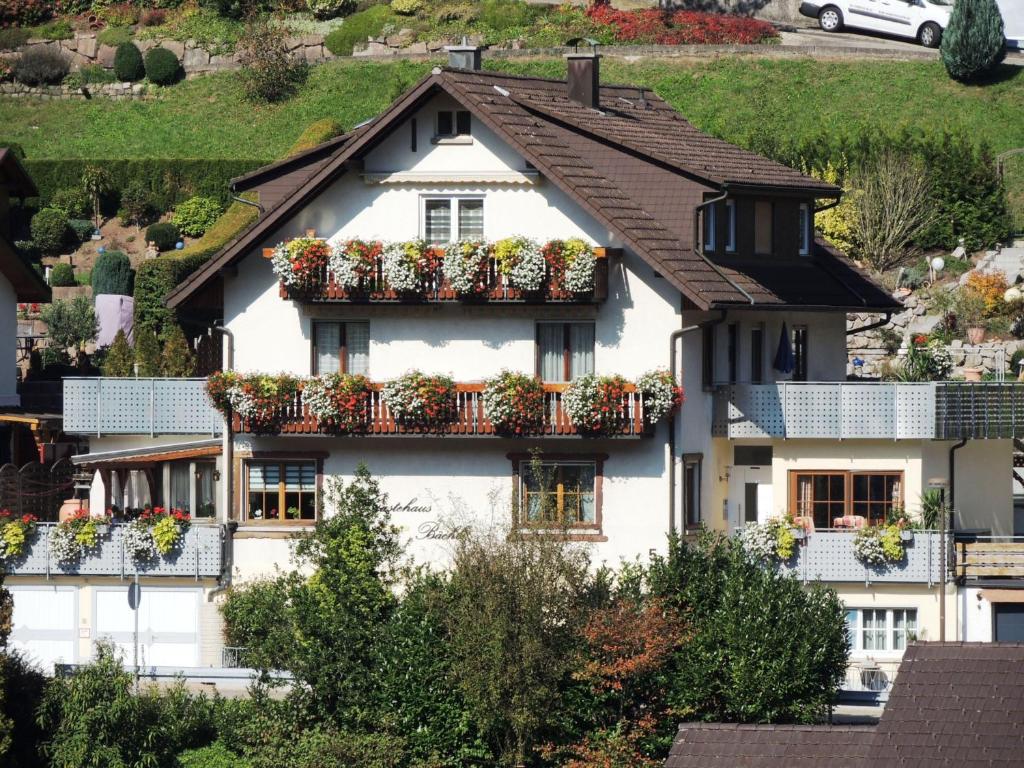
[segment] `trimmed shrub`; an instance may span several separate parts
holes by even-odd
[[[393,11],[398,14],[405,16],[410,16],[416,14],[424,8],[423,0],[391,0],[390,4]]]
[[[182,233],[191,237],[198,237],[204,234],[208,228],[212,226],[223,212],[223,208],[217,200],[203,197],[193,197],[183,202],[176,208],[172,217],[172,221]]]
[[[49,84],[58,84],[68,75],[70,68],[70,63],[67,57],[58,50],[49,46],[36,46],[27,50],[18,57],[13,64],[12,71],[15,80],[26,85],[33,86]]]
[[[258,218],[258,209],[235,201],[227,210],[206,232],[200,239],[187,246],[177,256],[178,261],[200,260],[196,266],[221,250],[235,237]],[[241,195],[245,199],[256,201],[257,195],[253,192],[248,192]]]
[[[104,358],[101,368],[102,376],[115,377],[127,377],[132,375],[134,368],[134,352],[128,341],[123,329],[119,329]]]
[[[180,64],[174,53],[162,47],[156,47],[146,53],[144,59],[144,68],[147,79],[158,85],[170,85],[177,81],[181,70]]]
[[[91,275],[91,284],[94,296],[108,294],[128,296],[132,294],[133,271],[128,256],[120,251],[107,251],[97,257]]]
[[[75,238],[80,244],[90,239],[95,229],[94,221],[87,219],[68,219],[68,225],[74,235]]]
[[[377,37],[387,23],[401,23],[401,18],[394,13],[389,5],[382,4],[372,6],[363,11],[355,13],[348,17],[343,25],[332,31],[326,36],[324,43],[330,52],[337,56],[350,56],[353,52],[354,45],[358,43],[365,43],[368,37]]]
[[[50,273],[50,285],[53,287],[71,287],[76,285],[75,274],[72,266],[68,263],[60,262],[53,266]]]
[[[137,367],[137,374],[142,377],[155,377],[160,376],[161,348],[156,334],[152,328],[146,327],[140,328],[136,327],[135,332],[136,341],[134,362]]]
[[[43,208],[32,217],[30,226],[32,239],[35,244],[44,254],[57,254],[61,252],[68,240],[69,234],[68,220],[63,212],[54,208]]]
[[[146,229],[145,233],[146,243],[150,242],[155,243],[156,247],[161,251],[167,251],[174,248],[180,237],[180,233],[178,227],[172,223],[168,222],[152,224]]]
[[[325,20],[348,15],[353,13],[356,9],[356,0],[306,0],[307,7],[310,12],[316,19]]]
[[[239,44],[239,61],[242,66],[240,74],[243,91],[247,100],[255,102],[278,102],[291,97],[308,77],[309,66],[305,59],[293,54],[285,40],[284,31],[266,24],[255,24],[248,28],[246,36]]]
[[[136,274],[134,292],[134,316],[136,328],[148,328],[158,334],[164,333],[176,320],[175,312],[164,304],[164,298],[175,286],[199,267],[209,258],[209,254],[198,253],[183,258],[170,256],[146,261],[140,266]]]
[[[134,225],[140,225],[150,220],[155,212],[155,207],[152,201],[152,195],[141,181],[133,181],[122,191],[118,215],[125,224]]]
[[[122,82],[128,82],[142,79],[145,75],[145,68],[141,51],[133,42],[125,42],[117,47],[114,62],[114,72],[118,80]]]
[[[289,150],[286,157],[291,157],[313,148],[327,141],[344,133],[344,127],[338,122],[332,118],[325,118],[312,122],[302,133]]]
[[[165,330],[166,339],[161,356],[161,375],[168,377],[190,377],[195,375],[196,357],[179,325],[174,324]]]
[[[61,188],[55,192],[50,199],[49,207],[62,211],[68,219],[80,219],[89,215],[91,206],[89,196],[81,186]]]
[[[943,33],[940,48],[941,58],[950,77],[961,82],[970,82],[976,80],[992,70],[1005,58],[1006,49],[1003,20],[995,0],[957,0],[953,7],[948,26]]]

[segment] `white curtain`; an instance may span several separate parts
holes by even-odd
[[[538,334],[540,349],[540,371],[542,380],[546,382],[565,382],[564,363],[563,359],[564,351],[564,326],[560,323],[545,323],[539,325]]]
[[[354,374],[369,375],[369,348],[370,334],[368,322],[348,322],[346,326],[347,368],[348,373]]]
[[[315,341],[317,357],[317,374],[323,374],[334,373],[338,372],[340,364],[338,353],[340,346],[340,325],[333,323],[317,323],[315,327]]]
[[[186,462],[179,462],[170,464],[170,493],[169,506],[173,509],[181,509],[190,512],[190,465]]]
[[[595,342],[594,325],[590,323],[573,323],[570,327],[570,371],[572,380],[594,372],[594,346]]]

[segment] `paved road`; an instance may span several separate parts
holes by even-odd
[[[939,55],[937,49],[928,49],[912,41],[861,31],[846,31],[838,33],[827,33],[816,27],[803,27],[793,31],[781,31],[781,48],[800,50],[824,54],[832,52],[838,55],[855,57],[861,53],[869,55],[873,53],[918,59],[937,59]],[[1010,51],[1005,59],[1006,63],[1024,67],[1024,52]]]

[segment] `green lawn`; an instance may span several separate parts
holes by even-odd
[[[741,143],[755,131],[793,137],[813,138],[824,134],[855,135],[865,130],[894,133],[907,126],[933,133],[950,128],[989,142],[996,151],[1024,145],[1024,75],[1018,67],[1005,67],[1005,80],[982,87],[966,87],[950,81],[939,63],[903,62],[839,62],[734,57],[703,60],[649,60],[633,63],[607,57],[602,64],[604,81],[650,85],[700,128]],[[30,158],[166,158],[171,157],[270,160],[282,155],[311,121],[330,116],[348,127],[374,115],[433,65],[422,62],[371,63],[344,61],[315,68],[301,94],[286,104],[256,107],[242,101],[232,73],[190,80],[165,90],[157,100],[142,102],[85,101],[32,103],[10,99],[0,100],[0,140],[20,143]],[[496,66],[512,72],[560,76],[565,72],[562,60],[500,61]]]

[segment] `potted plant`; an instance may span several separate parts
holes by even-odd
[[[740,542],[745,552],[756,560],[766,563],[771,563],[777,561],[786,562],[792,558],[795,552],[797,538],[792,527],[791,518],[772,517],[764,523],[748,522],[740,534]]]
[[[287,287],[305,291],[315,290],[321,285],[326,272],[332,249],[325,241],[311,237],[300,237],[279,245],[275,248],[271,258],[272,267],[279,280]]]
[[[425,430],[439,430],[454,420],[456,416],[456,387],[453,379],[449,376],[425,374],[419,371],[412,371],[384,385],[381,392],[381,398],[397,422],[407,427]]]
[[[293,520],[297,520],[300,515],[300,509],[294,506],[291,506],[286,509],[286,515],[289,519]]]
[[[608,434],[616,432],[628,417],[625,406],[625,395],[627,383],[621,376],[598,376],[590,374],[578,378],[570,384],[562,398],[563,406],[573,424],[581,433]]]
[[[655,424],[674,410],[680,407],[684,400],[684,389],[677,384],[668,370],[652,370],[642,375],[636,382],[636,388],[642,395],[645,419],[651,424]]]
[[[489,283],[489,249],[486,243],[474,241],[460,241],[446,246],[443,265],[443,272],[450,288],[461,297],[474,297],[486,293]]]
[[[542,254],[549,267],[552,283],[563,290],[578,294],[585,294],[594,290],[596,259],[593,248],[580,238],[571,238],[567,240],[551,240],[542,247]]]
[[[377,264],[383,253],[383,243],[375,240],[371,241],[353,239],[345,242],[332,250],[328,263],[328,270],[337,284],[350,291],[357,292],[367,291],[373,284],[376,277]]]
[[[964,287],[959,290],[954,301],[954,311],[961,327],[966,328],[966,340],[971,344],[976,345],[983,342],[985,335],[985,327],[984,322],[986,310],[985,300],[977,291]]]
[[[24,554],[27,543],[35,533],[36,529],[37,518],[31,514],[24,514],[20,516],[13,516],[9,509],[0,510],[0,557],[7,559],[16,559]]]
[[[493,249],[498,271],[507,278],[512,287],[528,293],[536,293],[542,289],[546,273],[547,265],[539,245],[534,241],[525,237],[512,237],[495,242]]]
[[[382,269],[383,276],[389,287],[396,292],[405,294],[421,292],[436,283],[438,270],[441,266],[444,254],[443,250],[420,240],[388,244],[383,250]]]
[[[303,404],[317,420],[321,430],[349,433],[363,431],[368,427],[370,418],[369,405],[371,385],[365,376],[339,373],[335,373],[311,378],[303,382],[302,393]]]
[[[545,398],[543,385],[537,378],[521,373],[504,370],[497,376],[486,381],[483,396],[484,414],[494,427],[496,431],[515,436],[534,434],[542,430],[545,419]]]

